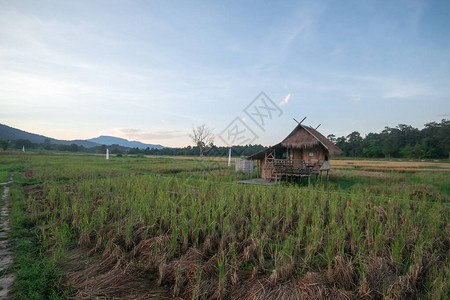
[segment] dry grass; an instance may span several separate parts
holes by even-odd
[[[397,161],[378,161],[356,160],[331,160],[331,167],[334,169],[353,169],[357,168],[368,171],[387,171],[410,172],[421,172],[426,171],[430,172],[437,171],[450,171],[450,163],[434,162],[411,162],[403,161],[405,162]]]
[[[97,162],[85,161],[82,169],[78,164],[62,161],[29,161],[32,167],[24,175],[45,179],[44,183],[28,188],[27,211],[39,229],[41,240],[66,271],[65,284],[74,287],[73,298],[81,299],[335,299],[427,298],[443,298],[442,290],[448,290],[448,255],[450,247],[450,226],[448,208],[437,202],[428,202],[426,194],[413,196],[414,202],[406,199],[403,185],[389,197],[375,191],[353,190],[343,193],[324,185],[309,189],[298,186],[242,186],[205,172],[201,178],[188,177],[189,164],[183,161],[144,160],[136,164],[121,161]],[[400,182],[399,175],[357,170],[337,170],[340,176],[367,177],[370,183]],[[182,171],[173,176],[144,175],[134,173],[136,168],[153,170],[174,169],[182,165]],[[192,169],[199,169],[198,162],[192,161]],[[97,174],[115,174],[110,177]],[[59,165],[61,170],[52,170]]]

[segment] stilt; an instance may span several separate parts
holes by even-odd
[[[329,171],[327,169],[327,181],[329,181]]]
[[[310,175],[308,175],[308,188],[310,185]]]

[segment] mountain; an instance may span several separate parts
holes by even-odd
[[[101,145],[94,142],[83,140],[59,140],[48,137],[42,135],[30,133],[22,130],[18,129],[2,124],[0,124],[0,139],[5,140],[12,140],[25,139],[30,141],[34,143],[43,143],[46,139],[50,140],[50,143],[57,144],[69,145],[74,144],[88,148],[89,148]]]
[[[44,143],[44,141],[48,139],[53,144],[58,144],[69,145],[74,144],[88,148],[104,145],[111,145],[116,144],[125,147],[144,149],[148,147],[151,148],[161,149],[166,147],[161,145],[145,144],[141,142],[137,141],[129,141],[125,139],[109,136],[102,136],[95,138],[87,140],[59,140],[48,137],[42,135],[30,133],[22,130],[18,129],[2,124],[0,124],[0,140],[12,140],[25,139],[30,141],[34,143]]]
[[[0,124],[0,139],[5,140],[10,140],[25,139],[29,140],[34,143],[42,143],[49,138],[41,135],[35,134],[34,134],[14,128],[10,127],[6,125]]]
[[[153,144],[147,144],[137,141],[130,141],[126,139],[114,137],[112,136],[103,136],[103,135],[96,138],[88,139],[87,141],[93,142],[98,144],[111,145],[115,144],[118,145],[126,147],[133,148],[146,149],[147,147],[151,149],[154,148],[158,149],[167,148],[163,146],[158,144],[157,145]]]

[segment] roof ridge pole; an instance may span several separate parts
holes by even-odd
[[[297,124],[301,125],[300,124],[308,117],[305,117],[301,120],[303,121],[298,122],[294,117],[293,119],[294,121],[298,123]]]

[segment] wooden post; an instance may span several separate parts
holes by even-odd
[[[308,175],[308,188],[310,185],[310,175]]]
[[[327,181],[329,181],[329,170],[327,170]]]
[[[259,171],[260,166],[260,162],[258,159],[256,162],[256,175],[258,179],[259,177],[260,169]]]
[[[264,171],[264,175],[262,175],[262,178],[265,180],[267,180],[267,153],[265,153],[264,162],[264,166],[265,170]],[[263,172],[263,168],[262,167],[261,172]]]

